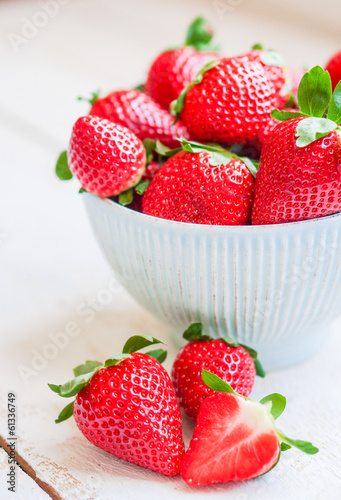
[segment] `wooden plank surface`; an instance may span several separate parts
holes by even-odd
[[[72,125],[77,116],[87,112],[87,104],[77,102],[75,97],[99,88],[106,90],[131,86],[143,80],[149,63],[160,49],[181,42],[186,25],[197,13],[205,13],[212,22],[226,54],[245,51],[260,38],[267,46],[279,48],[294,68],[324,63],[340,43],[336,26],[340,5],[338,1],[309,2],[309,16],[301,3],[295,16],[291,3],[260,1],[228,1],[222,14],[214,0],[158,2],[130,0],[124,2],[79,0],[61,3],[57,13],[26,42],[14,49],[9,38],[9,33],[22,34],[25,19],[32,20],[41,8],[35,1],[0,2],[1,59],[4,70],[0,79],[0,125],[2,188],[0,199],[0,304],[2,361],[0,365],[0,436],[7,437],[6,397],[8,391],[16,392],[18,413],[18,451],[27,469],[61,498],[94,500],[155,498],[218,498],[244,500],[257,498],[337,500],[341,486],[340,437],[341,419],[339,359],[341,320],[335,321],[331,338],[316,358],[299,366],[273,372],[264,380],[257,380],[254,396],[259,397],[278,390],[287,396],[288,406],[280,427],[294,437],[312,440],[322,451],[312,458],[293,450],[285,454],[278,467],[267,476],[242,484],[216,486],[199,490],[189,487],[178,478],[169,479],[118,460],[93,446],[83,438],[72,419],[58,426],[53,422],[63,403],[47,387],[47,382],[60,383],[70,377],[72,368],[88,358],[103,359],[120,350],[128,335],[148,332],[169,342],[169,356],[165,366],[170,368],[176,350],[166,328],[135,303],[114,279],[93,238],[75,183],[62,184],[54,177],[53,166],[58,153],[66,146]],[[21,471],[19,482],[25,486],[22,499],[45,498],[45,493]],[[184,431],[187,442],[194,426],[185,418]],[[113,290],[107,303],[101,302],[102,290]],[[3,467],[6,457],[1,451],[1,485],[3,489]],[[13,498],[0,489],[0,499]]]
[[[8,459],[9,458],[6,452],[0,448],[0,496],[2,499],[11,498],[15,498],[15,500],[26,500],[30,499],[39,500],[48,500],[52,497],[39,487],[39,486],[34,480],[19,467],[17,465],[15,474],[16,476],[16,483],[14,492],[7,490],[11,486],[7,484],[9,468]]]

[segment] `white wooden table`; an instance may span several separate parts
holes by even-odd
[[[53,422],[64,402],[48,389],[47,382],[60,383],[70,377],[72,368],[86,359],[103,359],[120,350],[127,336],[137,333],[153,334],[169,341],[169,356],[165,367],[170,368],[175,352],[165,328],[132,300],[117,282],[108,302],[102,303],[114,278],[98,249],[90,230],[75,183],[63,184],[54,177],[53,168],[57,155],[66,145],[75,118],[88,110],[86,104],[77,102],[75,97],[100,88],[104,91],[131,86],[143,80],[148,65],[159,50],[181,42],[186,25],[197,13],[204,13],[210,19],[227,55],[243,51],[257,41],[278,48],[295,68],[322,63],[339,47],[339,21],[341,8],[338,0],[294,2],[247,1],[229,0],[159,2],[155,0],[98,1],[78,0],[50,2],[50,12],[42,16],[42,2],[8,0],[0,2],[0,59],[2,63],[0,81],[0,152],[1,156],[0,237],[0,328],[2,357],[0,367],[0,443],[5,449],[8,436],[6,400],[8,391],[15,392],[17,408],[17,456],[22,468],[16,467],[17,486],[15,495],[7,490],[8,455],[0,449],[0,499],[38,499],[52,498],[93,500],[158,498],[253,499],[339,499],[341,489],[341,421],[340,384],[341,320],[334,323],[332,337],[317,357],[301,365],[270,373],[265,380],[257,380],[253,396],[260,397],[276,390],[286,395],[289,405],[281,420],[281,428],[291,436],[314,441],[321,453],[311,457],[294,450],[286,453],[277,468],[264,477],[242,484],[219,485],[198,490],[188,486],[178,478],[170,479],[121,461],[92,446],[80,433],[72,419],[57,426]],[[194,426],[185,419],[184,432],[187,443]],[[63,338],[64,342],[53,348],[53,339]],[[28,30],[33,21],[41,27]],[[72,330],[74,335],[57,335]]]

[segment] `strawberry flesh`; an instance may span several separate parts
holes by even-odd
[[[241,396],[229,393],[216,393],[204,401],[201,407],[193,437],[183,459],[181,466],[181,477],[189,484],[196,486],[202,486],[210,484],[247,480],[263,474],[272,468],[278,460],[280,452],[279,441],[275,430],[273,418],[269,414],[265,406],[255,401],[246,400]]]

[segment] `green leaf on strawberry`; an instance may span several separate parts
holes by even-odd
[[[185,46],[191,46],[200,51],[205,51],[212,50],[210,43],[213,37],[213,32],[208,28],[207,23],[204,17],[199,16],[191,23],[188,29],[185,44]]]
[[[88,360],[85,363],[74,368],[73,371],[75,377],[91,372],[96,368],[97,368],[104,365],[101,362]]]
[[[181,143],[183,150],[188,151],[192,153],[199,153],[203,151],[206,151],[210,153],[210,158],[209,162],[211,166],[227,165],[232,159],[236,159],[242,161],[247,167],[255,178],[258,170],[258,162],[253,161],[247,157],[241,157],[222,147],[221,145],[212,143],[204,144],[193,141],[189,141],[182,137],[179,140]]]
[[[307,454],[316,454],[319,450],[319,449],[309,442],[300,440],[294,440],[288,437],[281,431],[277,429],[276,430],[277,434],[280,439],[287,445],[294,447]]]
[[[127,353],[123,353],[121,354],[117,354],[112,358],[107,359],[104,364],[104,367],[116,366],[118,364],[123,360],[129,358],[130,356],[131,355]]]
[[[60,180],[69,180],[73,178],[73,175],[70,169],[68,164],[67,153],[66,151],[63,151],[59,156],[56,163],[55,172],[57,176]]]
[[[216,392],[221,392],[232,393],[237,394],[228,383],[222,380],[221,378],[214,374],[204,369],[202,369],[202,379],[206,385]]]
[[[271,111],[271,116],[275,119],[279,121],[285,121],[298,117],[303,117],[308,116],[298,111],[296,112],[275,109]]]
[[[155,141],[151,139],[144,139],[142,142],[145,150],[146,152],[146,166],[147,166],[153,161],[153,157],[156,146],[156,141]]]
[[[297,96],[301,112],[312,117],[323,117],[325,111],[328,106],[331,99],[332,93],[331,80],[328,72],[323,70],[320,66],[315,66],[303,76],[298,89]]]
[[[60,396],[65,397],[72,397],[76,395],[90,380],[98,368],[97,368],[92,371],[78,376],[72,379],[64,384],[60,386]]]
[[[281,442],[280,447],[281,452],[287,451],[287,450],[292,448],[292,446],[284,442]]]
[[[327,118],[328,119],[340,124],[341,120],[341,81],[340,81],[337,86],[336,86],[332,96],[328,111]]]
[[[91,97],[89,98],[81,97],[76,98],[81,101],[85,101],[89,103],[92,107],[94,105],[96,101],[100,98],[101,90],[98,90],[94,92],[91,92]]]
[[[339,123],[341,120],[341,84],[337,86],[332,95],[332,87],[329,73],[319,66],[315,66],[303,76],[298,89],[297,96],[300,112],[282,111],[276,109],[271,112],[272,117],[280,121],[284,121],[299,117],[305,118],[299,122],[295,134],[297,138],[296,145],[299,147],[305,147],[317,140],[324,137],[333,131],[339,128]]]
[[[197,339],[202,339],[202,332],[203,328],[201,323],[197,322],[198,323],[191,323],[189,327],[187,328],[183,334],[183,338],[188,341],[199,340]]]
[[[167,356],[167,351],[162,349],[158,349],[150,351],[144,353],[152,357],[161,363],[164,362]]]
[[[58,417],[55,421],[55,423],[60,423],[66,420],[72,416],[73,415],[74,405],[74,401],[70,403],[65,407],[63,409],[58,416]]]
[[[118,201],[120,205],[126,206],[131,204],[133,200],[133,188],[128,188],[130,189],[126,190],[119,194],[119,196]]]
[[[310,144],[316,140],[326,136],[327,135],[338,127],[337,123],[325,118],[321,118],[309,117],[299,122],[295,134],[297,138],[296,145],[300,147],[304,147]]]
[[[138,195],[143,195],[148,187],[150,183],[151,182],[147,179],[143,180],[141,180],[135,187],[134,189],[136,193],[140,194]]]
[[[267,396],[260,400],[260,404],[265,404],[269,402],[270,400],[271,404],[271,408],[270,412],[274,419],[276,420],[283,412],[286,406],[286,398],[280,394],[279,393],[275,393]]]
[[[270,49],[270,50],[263,51],[260,58],[264,65],[270,66],[285,67],[285,63],[280,53],[275,50]]]
[[[164,344],[164,342],[159,339],[156,338],[151,336],[136,335],[131,337],[130,337],[125,344],[123,348],[122,352],[130,354],[135,352],[145,347],[152,345],[162,343],[160,344]]]

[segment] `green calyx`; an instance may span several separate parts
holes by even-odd
[[[276,428],[275,429],[276,433],[281,443],[280,446],[281,451],[285,451],[293,447],[295,447],[307,454],[316,454],[319,450],[310,442],[288,438],[283,432]],[[221,392],[232,393],[240,397],[250,401],[256,401],[236,393],[229,384],[221,379],[217,376],[203,369],[202,372],[202,379],[206,385],[216,392]],[[265,405],[272,418],[275,420],[282,414],[286,406],[286,398],[282,395],[277,393],[273,393],[260,400],[259,403]]]
[[[73,175],[70,169],[68,164],[67,153],[68,152],[64,151],[59,155],[55,168],[55,172],[58,178],[63,181],[72,179]]]
[[[295,132],[297,147],[304,147],[336,130],[340,130],[339,124],[341,121],[341,81],[337,86],[333,92],[329,73],[319,66],[315,66],[310,71],[305,73],[301,80],[297,94],[297,98],[300,111],[294,112],[276,109],[272,111],[272,117],[280,121],[284,121],[298,117],[305,118],[299,122]]]
[[[84,101],[88,102],[92,107],[95,103],[100,97],[101,90],[97,90],[96,92],[92,92],[90,98],[82,97],[80,97],[76,98],[80,101]]]
[[[193,141],[189,141],[182,137],[179,140],[182,146],[183,150],[193,153],[199,153],[205,151],[209,153],[210,157],[209,162],[211,166],[227,165],[232,159],[239,160],[244,163],[254,177],[256,177],[258,169],[258,162],[255,162],[248,158],[243,156],[241,157],[235,154],[218,144],[203,144]]]
[[[232,347],[236,347],[240,346],[249,354],[252,359],[254,363],[257,375],[263,378],[265,377],[265,372],[257,356],[257,352],[253,349],[243,344],[239,343],[230,337],[223,337],[219,339],[222,340],[229,346]],[[189,342],[194,340],[205,341],[211,341],[216,339],[208,335],[203,335],[203,327],[201,323],[192,323],[186,330],[183,334],[183,338]]]
[[[176,118],[175,123],[179,118],[185,103],[186,96],[189,90],[196,85],[201,83],[206,72],[207,72],[215,67],[219,64],[219,60],[211,60],[204,64],[202,68],[198,73],[195,79],[184,88],[179,96],[177,100],[173,101],[170,106],[170,111]]]
[[[216,47],[213,47],[211,43],[213,36],[213,31],[209,27],[205,18],[201,16],[199,16],[190,24],[188,29],[185,42],[185,46],[190,46],[194,48],[199,51],[203,51],[216,50]]]
[[[55,169],[55,173],[60,180],[65,181],[70,180],[74,177],[69,167],[68,163],[67,152],[63,151],[59,156],[56,163]],[[82,186],[79,190],[79,193],[87,192]]]
[[[111,358],[107,359],[104,363],[97,361],[88,360],[83,364],[78,366],[73,370],[74,378],[61,385],[49,384],[50,389],[61,397],[68,398],[76,396],[90,381],[95,374],[99,369],[117,365],[126,359],[131,357],[131,354],[139,350],[154,344],[164,344],[161,340],[151,336],[136,335],[128,339],[123,348],[122,353],[116,354]],[[55,422],[59,423],[67,419],[72,416],[74,401],[62,410]],[[144,353],[156,359],[161,363],[166,359],[167,353],[164,349],[158,349]]]
[[[181,143],[181,147],[175,149],[171,149],[162,144],[161,142],[157,141],[155,150],[159,155],[160,157],[164,157],[167,159],[182,151],[187,151],[193,153],[198,153],[206,151],[210,153],[210,158],[209,162],[211,166],[227,165],[232,159],[236,159],[242,161],[250,171],[253,176],[256,177],[259,165],[259,163],[246,157],[241,157],[222,147],[221,145],[213,143],[207,144],[203,144],[193,141],[189,141],[183,137],[176,139]]]
[[[128,206],[133,202],[134,198],[134,192],[135,192],[140,195],[143,195],[151,182],[147,179],[143,180],[141,180],[132,188],[130,188],[120,193],[118,197],[118,203],[124,206]]]

